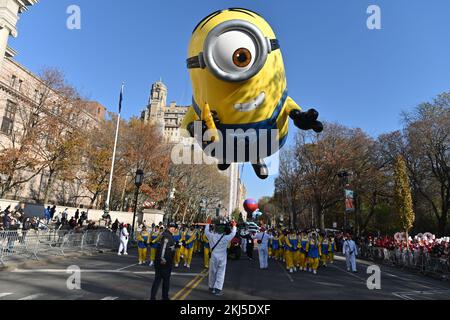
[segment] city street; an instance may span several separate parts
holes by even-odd
[[[270,260],[268,270],[259,270],[257,259],[250,262],[245,256],[238,261],[228,261],[223,297],[215,297],[208,292],[207,272],[200,267],[202,257],[197,255],[193,261],[191,271],[183,268],[173,270],[170,294],[172,300],[215,300],[219,299],[234,300],[297,300],[320,299],[364,299],[423,300],[450,299],[450,283],[418,275],[387,267],[381,267],[381,290],[369,290],[366,285],[368,264],[360,261],[357,274],[347,273],[343,257],[336,257],[335,265],[319,269],[318,276],[306,272],[289,274],[279,262]],[[90,256],[70,257],[47,263],[43,261],[34,263],[0,272],[0,300],[148,300],[154,274],[153,269],[148,266],[137,266],[136,250],[130,250],[130,256],[118,256],[113,253],[107,253]],[[67,290],[66,282],[70,275],[65,270],[74,265],[81,268],[81,290]]]

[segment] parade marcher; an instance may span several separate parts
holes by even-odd
[[[196,232],[193,226],[191,226],[185,234],[184,243],[183,241],[184,251],[184,258],[183,256],[184,263],[184,267],[189,268],[192,260],[192,257],[194,249],[194,243],[197,237]]]
[[[122,250],[124,255],[128,255],[127,250],[128,240],[129,232],[128,234],[127,224],[124,224],[120,232],[120,244],[118,254],[119,256],[122,255]]]
[[[286,268],[291,274],[292,272],[297,271],[295,263],[295,252],[298,251],[298,239],[296,234],[294,230],[291,230],[289,234],[285,237],[286,259]]]
[[[323,267],[327,267],[327,262],[329,255],[329,247],[330,245],[328,237],[327,238],[324,234],[321,239],[320,245],[321,247],[321,262]]]
[[[269,241],[272,237],[271,235],[266,232],[264,226],[263,228],[262,226],[260,231],[256,236],[256,237],[258,244],[258,251],[259,255],[260,269],[268,269],[268,249]]]
[[[174,258],[174,267],[177,268],[178,268],[180,263],[181,257],[181,245],[182,237],[181,232],[177,229],[172,235],[174,242],[177,244],[175,253]]]
[[[159,247],[159,241],[163,231],[157,226],[155,226],[153,231],[151,235],[151,240],[150,247],[151,245],[150,254],[150,261],[149,265],[151,268],[154,264],[156,256],[156,252]]]
[[[346,238],[348,238],[344,241],[343,248],[343,254],[345,255],[346,259],[347,271],[352,271],[353,273],[357,273],[356,262],[356,257],[358,253],[357,247],[355,243],[352,239],[352,235],[348,234]]]
[[[205,232],[202,233],[202,238],[204,254],[204,267],[208,269],[209,267],[209,260],[210,248],[208,239]]]
[[[152,286],[151,293],[151,300],[156,300],[156,297],[161,281],[163,282],[162,287],[162,300],[169,300],[170,279],[171,275],[174,257],[176,249],[176,244],[173,238],[172,234],[175,233],[178,228],[177,224],[173,223],[170,223],[167,230],[160,235],[159,240],[159,245],[156,253],[155,260],[155,278]]]
[[[145,264],[146,263],[147,255],[147,249],[150,242],[150,236],[147,230],[146,226],[143,226],[141,232],[138,233],[137,239],[138,243],[138,247],[139,265]]]
[[[307,271],[308,259],[307,261],[308,250],[308,246],[309,238],[307,233],[303,230],[300,235],[299,242],[299,255],[300,271]]]
[[[320,244],[317,238],[317,235],[314,231],[311,236],[311,238],[308,243],[308,257],[309,269],[310,273],[311,271],[315,274],[317,274],[317,270],[319,266],[319,259],[321,255],[321,251]]]
[[[227,251],[228,243],[235,237],[237,230],[236,223],[233,219],[232,223],[231,221],[232,231],[228,226],[224,234],[220,234],[211,232],[211,219],[209,219],[209,225],[206,227],[205,232],[206,236],[208,239],[211,249],[210,255],[211,255],[210,261],[209,274],[209,288],[211,292],[215,295],[222,295],[223,285],[225,276],[227,260]]]
[[[286,228],[281,234],[279,239],[280,247],[280,248],[282,252],[282,257],[284,264],[286,261],[286,257],[288,250],[287,251],[286,239],[288,232]]]
[[[328,260],[330,264],[334,264],[334,254],[337,250],[337,248],[336,243],[334,237],[330,235],[329,238],[329,247]]]
[[[270,238],[271,243],[272,253],[274,259],[278,261],[281,257],[281,253],[279,241],[279,237],[277,231],[274,231],[274,235],[273,236],[271,240]]]

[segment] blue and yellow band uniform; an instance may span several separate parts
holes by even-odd
[[[174,257],[174,264],[176,268],[178,267],[181,259],[181,246],[177,246]],[[180,243],[182,239],[181,234],[179,230],[177,230],[172,236],[174,241],[176,244]]]
[[[146,262],[147,256],[147,250],[148,246],[150,243],[150,235],[146,230],[139,232],[137,238],[138,246],[138,250],[139,264],[142,264]]]
[[[319,266],[319,259],[321,255],[321,248],[318,240],[314,239],[311,239],[308,243],[308,262],[311,269],[315,272],[316,272]]]
[[[286,253],[287,251],[285,249],[286,246],[285,241],[286,235],[282,233],[279,238],[279,243],[281,254],[281,256],[284,263],[286,260]]]
[[[150,258],[150,262],[153,263],[154,263],[156,255],[156,252],[160,245],[159,242],[160,236],[160,232],[158,231],[153,231],[151,235],[151,243]]]
[[[209,256],[210,248],[208,238],[207,238],[205,233],[202,234],[202,239],[204,254],[204,266],[205,268],[209,268]]]
[[[335,240],[333,237],[330,237],[329,244],[328,260],[330,264],[333,264],[334,262],[334,254],[337,250],[337,248]]]
[[[190,266],[192,259],[194,243],[196,239],[196,234],[195,230],[193,231],[189,230],[185,233],[184,240],[184,255],[183,259],[185,263],[185,266],[190,267]]]
[[[279,240],[280,240],[279,236],[275,236],[271,239],[272,243],[272,245],[271,243],[273,257],[277,260],[281,260],[282,258],[282,252]]]
[[[294,269],[296,264],[296,252],[298,252],[298,239],[296,234],[294,233],[295,234],[290,234],[287,236],[285,241],[286,245],[286,252],[287,250],[286,257],[286,265],[287,269]]]
[[[309,239],[307,235],[303,234],[300,238],[299,245],[299,260],[300,270],[307,270],[307,263],[308,245]]]
[[[326,237],[322,239],[321,244],[321,261],[323,266],[327,266],[327,262],[329,251],[329,245],[330,245],[328,240]]]

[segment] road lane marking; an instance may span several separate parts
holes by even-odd
[[[277,261],[277,263],[284,272],[285,274],[291,282],[294,282],[293,278],[291,276],[279,261]]]
[[[2,298],[13,294],[14,293],[0,293],[0,298]]]
[[[208,274],[205,272],[209,270],[208,269],[204,269],[201,273],[197,274],[196,277],[189,282],[180,290],[170,299],[173,300],[177,300],[179,296],[183,294],[185,291],[186,290],[200,278],[203,274]]]
[[[203,281],[208,274],[208,273],[205,272],[197,281],[192,284],[191,288],[189,288],[186,292],[179,300],[185,300],[188,295]]]
[[[33,300],[37,298],[43,294],[35,294],[33,295],[27,296],[23,298],[17,300]]]
[[[365,284],[367,280],[356,275],[352,272],[351,271],[347,271],[334,265],[330,265],[333,267],[343,272],[360,280],[364,282]]]
[[[119,298],[117,297],[113,297],[107,296],[109,297],[106,297],[100,300],[115,300]]]
[[[119,269],[117,269],[117,271],[121,271],[131,267],[139,265],[136,263]]]

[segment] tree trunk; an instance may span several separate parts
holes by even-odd
[[[442,212],[442,213],[438,220],[438,236],[440,236],[441,237],[446,235],[446,231],[448,218],[448,212]]]
[[[54,181],[53,182],[53,177],[55,172],[54,170],[50,170],[49,175],[46,186],[44,192],[44,196],[43,203],[44,205],[48,203],[49,195],[52,185]]]

